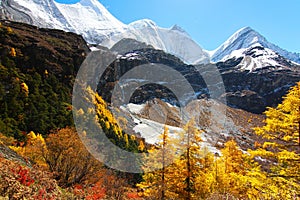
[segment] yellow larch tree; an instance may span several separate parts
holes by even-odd
[[[16,55],[16,51],[15,48],[11,48],[10,53],[10,54],[12,57],[16,57],[17,53]]]
[[[210,196],[210,194],[214,192],[216,189],[216,176],[217,174],[215,168],[215,159],[213,153],[209,151],[210,150],[206,147],[202,147],[199,153],[199,164],[201,169],[202,170],[198,171],[196,178],[195,176],[195,187],[196,193],[195,197],[198,197],[198,199],[204,199]]]
[[[192,118],[183,128],[183,131],[177,134],[176,138],[169,139],[166,128],[162,136],[162,142],[156,147],[150,150],[148,155],[145,159],[144,169],[146,173],[143,177],[143,181],[137,186],[143,190],[143,195],[148,199],[174,199],[179,200],[194,199],[198,199],[203,197],[207,197],[210,191],[213,180],[211,173],[211,169],[213,165],[213,155],[206,149],[201,149],[200,146],[202,141],[200,136],[201,132],[196,126],[195,122]],[[161,169],[153,172],[147,172],[148,166],[153,166],[155,165]],[[157,151],[160,149],[164,149],[161,151]],[[166,163],[170,165],[165,166]],[[173,162],[170,164],[170,160]]]
[[[21,91],[26,95],[24,96],[28,97],[29,91],[28,85],[24,82],[20,84],[22,85],[20,85],[21,87]]]
[[[169,129],[165,126],[164,130],[160,137],[161,141],[157,145],[152,147],[144,157],[143,162],[143,170],[146,172],[143,176],[143,181],[136,185],[143,191],[141,195],[148,199],[168,199],[174,195],[170,189],[171,172],[169,169],[169,165],[173,162],[175,154],[174,147],[169,136]]]
[[[283,99],[283,102],[275,108],[268,108],[265,113],[266,117],[265,124],[264,126],[255,128],[255,132],[267,140],[260,147],[254,151],[250,151],[253,157],[266,159],[270,161],[271,163],[269,167],[271,171],[268,175],[274,185],[274,193],[277,192],[279,198],[290,199],[296,198],[300,196],[300,137],[299,133],[300,115],[300,82],[298,82],[296,86],[292,87],[288,93]]]
[[[186,200],[195,199],[199,199],[198,191],[196,187],[197,183],[197,178],[200,174],[202,170],[202,167],[200,163],[201,158],[200,157],[200,150],[201,150],[200,146],[202,141],[201,137],[201,131],[197,127],[194,119],[192,119],[182,128],[184,129],[180,134],[178,142],[177,140],[178,149],[181,149],[183,153],[168,169],[172,172],[172,176],[170,181],[171,189],[176,196],[176,199],[188,199]]]
[[[22,156],[23,156],[28,159],[32,162],[40,166],[41,167],[47,168],[47,165],[45,160],[43,156],[43,152],[47,150],[46,144],[44,139],[42,135],[40,134],[36,134],[32,131],[30,131],[27,135],[27,144],[23,146],[15,147],[17,146],[10,146],[11,150],[12,149]]]

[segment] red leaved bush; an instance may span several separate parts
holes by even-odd
[[[34,184],[34,179],[31,178],[29,174],[29,170],[26,168],[21,167],[23,166],[19,166],[17,170],[13,169],[12,168],[12,172],[16,175],[20,177],[17,180],[22,184],[26,186],[30,186],[33,182]]]
[[[30,168],[26,166],[22,166],[17,162],[11,161],[4,158],[0,156],[0,196],[4,197],[8,197],[10,199],[55,199],[61,199],[61,193],[58,187],[56,181],[52,177],[50,173],[46,172],[34,167]]]
[[[130,192],[132,193],[127,193],[127,198],[130,199],[141,199],[141,198],[138,194],[137,192]]]
[[[98,183],[96,185],[89,189],[89,195],[87,196],[86,197],[87,200],[96,200],[103,199],[105,197],[106,193],[105,187],[104,189],[103,186]]]
[[[78,197],[81,197],[82,199],[93,200],[97,200],[104,199],[106,196],[106,190],[103,186],[101,181],[98,182],[92,186],[87,187],[85,188],[81,185],[78,184],[73,187],[72,193]]]

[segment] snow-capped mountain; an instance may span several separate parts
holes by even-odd
[[[157,49],[163,50],[178,57],[184,61],[190,64],[203,63],[207,63],[210,61],[209,54],[205,51],[194,41],[191,38],[183,29],[176,25],[170,28],[162,28],[158,26],[152,21],[148,19],[142,19],[144,20],[139,20],[128,25],[128,29],[122,33],[113,35],[112,37],[102,42],[101,44],[110,48],[119,41],[125,38],[130,38],[150,45]]]
[[[144,42],[154,47],[175,55],[188,63],[194,64],[198,63],[209,62],[209,56],[207,52],[202,49],[199,45],[190,38],[190,36],[179,27],[175,26],[169,29],[161,28],[150,20],[140,20],[127,25],[124,24],[111,15],[103,5],[97,0],[83,0],[74,4],[64,4],[58,3],[53,0],[2,0],[1,7],[1,17],[32,24],[41,27],[59,29],[66,31],[74,32],[83,36],[87,42],[111,47],[123,38],[129,38]]]
[[[231,59],[235,59],[242,58],[241,62],[236,67],[243,71],[246,70],[252,72],[265,68],[270,67],[273,69],[275,68],[278,70],[282,70],[290,68],[293,63],[289,61],[277,53],[272,50],[268,48],[266,48],[259,44],[254,44],[248,48],[244,48],[236,50],[235,50],[230,54],[225,56],[221,61],[224,62],[227,60]]]
[[[33,24],[39,27],[59,29],[70,32],[74,32],[83,36],[89,43],[98,43],[112,34],[122,32],[127,26],[111,15],[101,3],[97,0],[82,0],[75,4],[62,4],[58,3],[53,0],[2,0],[1,9],[2,18],[8,18],[17,21]]]
[[[300,53],[292,53],[285,50],[267,41],[265,37],[249,27],[246,27],[239,30],[235,33],[226,41],[222,45],[212,52],[211,61],[216,62],[235,57],[244,57],[246,52],[256,47],[262,47],[263,49],[260,49],[260,52],[257,52],[257,57],[260,55],[266,56],[263,61],[261,66],[265,66],[269,64],[274,64],[278,65],[278,63],[274,63],[274,57],[277,57],[273,54],[278,54],[286,58],[291,61],[298,63],[300,63]],[[261,61],[259,59],[255,59],[251,61],[256,63]]]
[[[176,25],[170,28],[161,28],[152,21],[147,19],[139,20],[126,25],[110,14],[104,6],[97,0],[81,0],[77,3],[73,4],[64,4],[58,3],[53,0],[0,0],[0,17],[3,19],[10,19],[16,21],[23,22],[46,28],[60,29],[65,31],[74,32],[83,36],[88,43],[97,44],[111,48],[121,40],[125,38],[133,39],[174,55],[178,57],[187,63],[194,64],[224,61],[231,58],[243,58],[241,69],[244,70],[254,71],[257,69],[270,66],[282,66],[289,60],[294,62],[300,64],[300,54],[288,52],[269,42],[260,34],[254,30],[248,27],[241,29],[231,36],[228,40],[215,50],[210,52],[203,49],[181,28]],[[283,63],[283,58],[287,59]],[[251,50],[252,54],[248,54]]]

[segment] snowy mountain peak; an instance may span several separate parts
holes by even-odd
[[[205,51],[195,42],[191,38],[184,30],[177,26],[176,25],[174,29],[170,28],[162,28],[158,26],[151,20],[147,19],[143,19],[135,22],[130,23],[125,31],[108,38],[101,43],[101,45],[111,48],[120,41],[124,38],[128,38],[133,39],[151,46],[156,49],[159,49],[176,56],[186,63],[191,64],[208,63],[210,58],[206,51]]]
[[[255,31],[255,30],[248,26],[244,27],[235,32],[231,37],[238,36],[242,35],[249,32],[255,32],[256,34],[260,34],[259,33]]]
[[[242,41],[244,46],[244,47],[248,47],[252,46],[252,45],[257,43],[261,45],[268,43],[266,39],[260,34],[256,31],[249,27],[245,27],[239,30],[230,37],[225,43],[229,44],[234,42],[235,40]],[[223,48],[225,47],[224,45]]]
[[[173,26],[172,26],[170,30],[177,31],[185,34],[188,35],[188,33],[181,27],[176,24]]]
[[[244,27],[236,32],[227,40],[219,47],[217,48],[212,56],[212,61],[216,62],[221,60],[226,56],[230,55],[233,51],[241,49],[248,48],[254,45],[257,46],[264,46],[268,47],[269,46],[267,40],[260,34],[251,28],[249,27]]]
[[[28,23],[39,27],[59,29],[66,31],[74,32],[81,35],[90,43],[100,43],[103,39],[108,37],[113,34],[121,32],[126,28],[126,26],[109,13],[105,7],[97,0],[82,0],[74,4],[64,4],[56,2],[53,0],[2,0],[2,8],[0,12],[2,18]]]
[[[102,6],[102,4],[100,4],[98,0],[80,0],[78,3],[82,5],[96,6],[94,5],[98,6],[101,5]]]
[[[236,52],[238,50],[250,48],[255,47],[262,47],[267,48],[271,50],[288,59],[297,63],[300,63],[300,54],[298,53],[292,53],[285,50],[269,42],[266,38],[256,31],[249,27],[244,27],[236,32],[227,40],[219,47],[211,53],[211,61],[216,62],[220,61],[226,59],[224,58],[234,57],[234,55],[237,55]]]
[[[109,12],[108,11],[98,0],[80,0],[77,4],[79,8],[85,7],[97,13],[97,15],[99,15],[106,18],[116,20],[116,18]],[[73,5],[71,4],[64,4],[67,5]],[[82,17],[84,17],[83,15]]]
[[[129,24],[129,26],[140,29],[147,28],[153,28],[157,27],[156,23],[153,21],[149,19],[140,19],[142,20],[138,20]]]

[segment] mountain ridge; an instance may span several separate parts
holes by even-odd
[[[254,47],[260,45],[276,53],[293,62],[300,64],[300,53],[292,53],[277,46],[272,43],[268,42],[266,38],[256,31],[249,27],[245,27],[239,30],[235,33],[226,41],[213,51],[208,51],[204,49],[191,38],[187,32],[177,25],[169,28],[161,28],[154,21],[147,19],[142,19],[126,25],[117,19],[97,0],[82,0],[73,4],[64,4],[56,2],[52,0],[39,1],[35,0],[3,0],[1,5],[1,18],[10,19],[35,25],[39,27],[59,29],[66,31],[74,32],[83,36],[88,43],[99,44],[110,48],[119,41],[125,38],[134,39],[152,46],[157,49],[163,50],[178,57],[188,64],[196,64],[212,62],[216,63],[225,59],[230,59],[237,55],[233,54],[237,50],[244,49],[238,56],[242,57],[246,57],[245,52]],[[265,62],[261,67],[268,67],[269,64],[274,64],[273,60]],[[279,65],[275,61],[275,65]],[[249,71],[253,71],[255,68]]]

